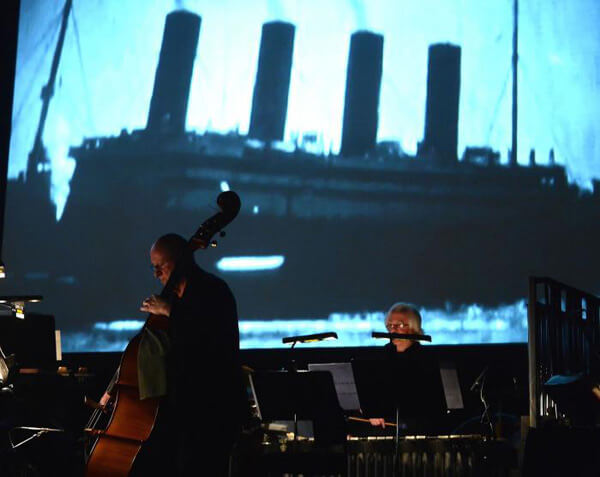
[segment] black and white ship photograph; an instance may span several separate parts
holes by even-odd
[[[0,476],[79,475],[94,476],[159,475],[484,475],[552,475],[577,463],[581,475],[593,475],[598,463],[590,444],[600,442],[600,301],[600,36],[600,4],[592,0],[550,2],[539,0],[301,0],[10,0],[3,8],[2,83],[0,277]]]

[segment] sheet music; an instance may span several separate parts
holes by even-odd
[[[351,363],[315,363],[308,366],[309,371],[328,371],[332,373],[335,388],[338,398],[340,406],[345,410],[359,410],[360,406]]]
[[[440,371],[446,403],[448,409],[462,409],[464,408],[462,396],[456,368],[452,363],[440,363]]]

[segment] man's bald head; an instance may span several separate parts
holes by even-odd
[[[152,246],[150,252],[150,258],[154,272],[154,276],[165,286],[177,263],[180,268],[178,269],[185,274],[184,270],[193,264],[193,255],[188,246],[188,242],[181,236],[177,234],[172,233],[161,236]]]
[[[188,251],[188,242],[181,235],[173,233],[169,233],[158,238],[152,246],[152,250],[159,252],[167,259],[176,262],[184,253]]]

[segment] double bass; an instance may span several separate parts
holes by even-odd
[[[120,364],[106,391],[111,397],[111,407],[96,404],[85,431],[93,440],[88,446],[90,450],[86,454],[85,477],[116,477],[129,475],[138,454],[150,437],[155,424],[162,398],[148,398],[141,401],[138,385],[138,370],[137,365],[138,351],[143,330],[146,327],[153,331],[168,331],[168,317],[150,314],[140,332],[128,344],[122,356]],[[188,241],[188,248],[191,253],[215,244],[212,239],[219,232],[223,237],[222,229],[237,216],[241,203],[236,193],[232,191],[225,191],[218,196],[217,201],[220,211],[203,222],[196,232]],[[174,289],[182,277],[181,266],[175,263],[175,267],[160,296],[168,301],[173,297]],[[104,429],[97,429],[98,424],[103,421],[102,416],[109,413],[108,423]]]

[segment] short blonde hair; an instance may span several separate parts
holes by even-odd
[[[393,305],[386,314],[385,323],[386,328],[388,327],[388,323],[390,318],[393,313],[397,313],[406,314],[409,318],[411,324],[411,328],[418,334],[424,334],[422,327],[422,318],[420,313],[416,307],[410,304],[406,303],[398,302]]]

